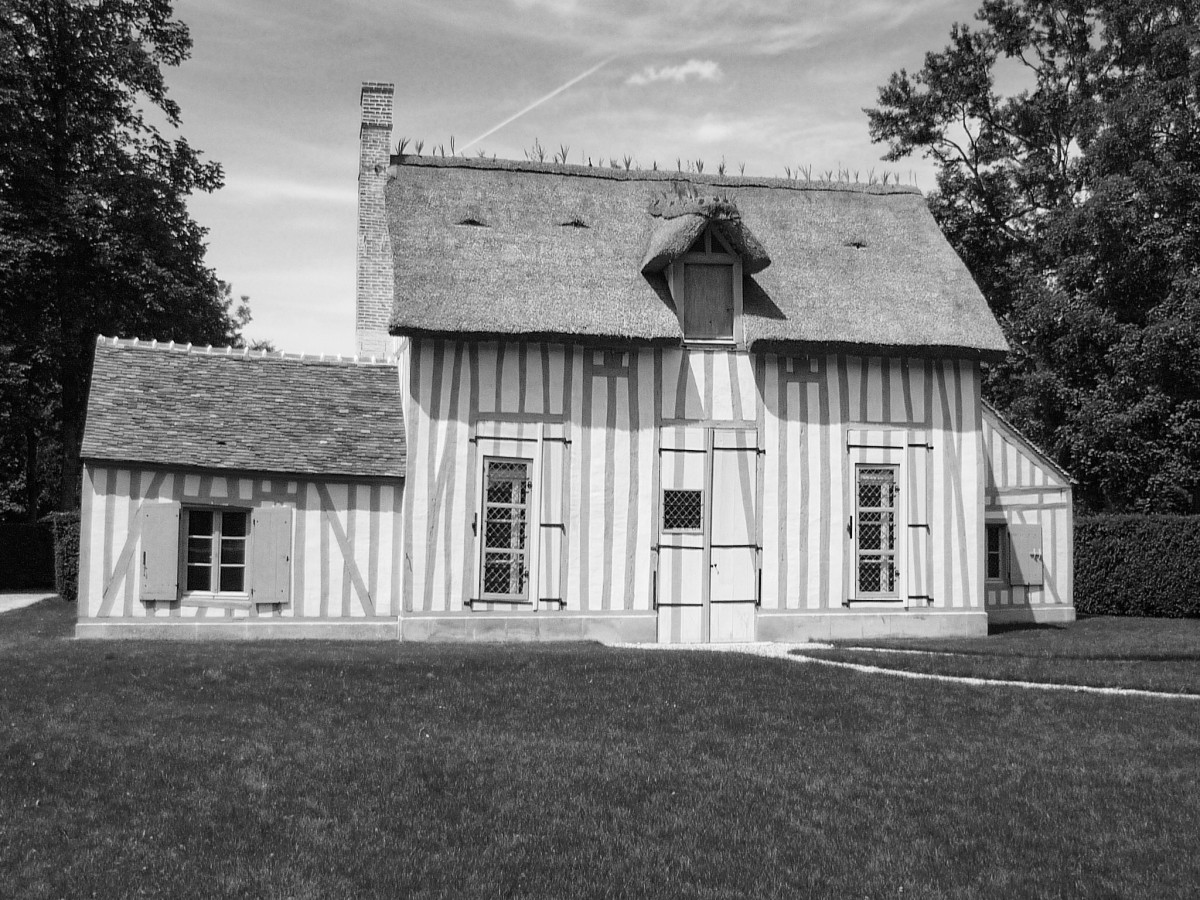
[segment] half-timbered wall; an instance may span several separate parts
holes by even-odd
[[[982,426],[986,482],[986,522],[990,525],[1003,525],[1006,531],[1000,578],[988,578],[985,583],[987,609],[993,619],[1059,617],[1073,607],[1073,519],[1071,481],[990,407],[983,407]],[[1034,567],[1033,577],[1029,577],[1029,567]],[[1030,558],[1015,559],[1019,554]]]
[[[665,430],[682,425],[753,430],[759,437],[757,536],[761,568],[760,615],[839,613],[862,607],[853,596],[849,524],[853,460],[879,454],[900,466],[905,507],[901,569],[904,595],[888,609],[982,610],[982,480],[978,365],[972,362],[830,355],[810,358],[675,348],[600,349],[537,343],[479,343],[409,338],[400,349],[410,474],[404,507],[402,592],[405,614],[653,612],[655,600],[662,442]],[[482,460],[488,457],[528,458],[538,476],[534,485],[530,603],[521,605],[479,602],[479,524]]]
[[[284,620],[394,620],[400,606],[399,530],[402,482],[353,483],[231,473],[216,474],[86,465],[83,477],[79,587],[80,620],[225,620],[268,617]],[[282,519],[291,528],[276,551],[290,567],[290,584],[279,585],[285,603],[220,604],[220,600],[199,606],[182,596],[170,601],[148,599],[142,596],[144,555],[150,543],[142,532],[147,507],[172,504],[198,508],[259,510],[275,507],[289,508],[293,514]]]

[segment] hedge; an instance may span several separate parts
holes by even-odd
[[[1098,515],[1077,518],[1075,522],[1075,571],[1074,598],[1077,612],[1086,614],[1161,617],[1200,617],[1200,516],[1134,515]]]
[[[80,513],[76,512],[52,513],[43,520],[49,523],[54,535],[54,575],[56,592],[66,601],[74,602],[77,596],[80,526]]]
[[[53,539],[50,526],[45,522],[27,523],[0,523],[0,590],[24,590],[49,588],[54,582]]]

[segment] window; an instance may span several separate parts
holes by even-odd
[[[710,228],[706,228],[676,265],[673,275],[673,293],[680,312],[682,329],[686,340],[709,341],[735,341],[740,297],[740,263],[738,258]]]
[[[529,568],[529,514],[532,491],[529,460],[486,458],[484,477],[482,596],[489,599],[525,600],[528,596]]]
[[[246,553],[248,530],[248,513],[244,511],[190,509],[186,511],[186,591],[191,592],[242,594],[246,592]]]
[[[287,604],[291,597],[293,534],[293,508],[283,505],[264,506],[249,510],[204,507],[184,508],[176,502],[146,502],[141,509],[140,599],[146,603],[173,603],[230,608],[248,608],[253,604]]]
[[[897,568],[898,512],[899,487],[897,482],[898,466],[857,465],[856,470],[856,577],[857,597],[893,598],[898,596],[899,574]]]
[[[680,490],[664,489],[663,494],[663,532],[701,532],[703,528],[703,490]]]
[[[1007,539],[1006,528],[1004,524],[986,524],[986,579],[990,581],[1002,581],[1007,582]]]

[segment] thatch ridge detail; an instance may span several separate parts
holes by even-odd
[[[828,181],[819,180],[809,181],[775,177],[704,174],[664,170],[624,169],[519,160],[392,154],[389,174],[402,167],[454,168],[563,175],[620,181],[642,181],[656,183],[684,182],[699,185],[735,187],[766,187],[800,191],[858,193],[880,196],[921,194],[920,189],[913,185]]]

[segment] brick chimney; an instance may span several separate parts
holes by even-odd
[[[358,182],[358,195],[356,279],[356,352],[362,355],[386,356],[391,353],[393,343],[387,332],[394,291],[392,259],[386,216],[384,193],[387,181],[390,153],[394,84],[364,81],[360,95],[360,156]]]

